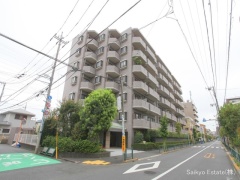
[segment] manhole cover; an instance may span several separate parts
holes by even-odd
[[[156,174],[156,172],[152,171],[144,171],[145,174]]]

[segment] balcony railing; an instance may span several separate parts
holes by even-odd
[[[133,119],[133,128],[142,129],[150,129],[150,121],[148,121],[145,119]]]
[[[133,89],[142,94],[147,94],[148,92],[148,87],[144,82],[140,81],[133,81]]]
[[[94,87],[93,83],[89,82],[84,82],[82,81],[80,85],[80,89],[83,90],[87,91],[88,92],[92,91],[93,89],[94,91]]]
[[[133,102],[133,108],[138,109],[142,111],[149,111],[149,103],[143,100],[139,99],[134,99]]]

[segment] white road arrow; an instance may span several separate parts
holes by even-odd
[[[157,162],[151,162],[147,163],[139,164],[134,165],[134,166],[122,174],[132,173],[142,171],[153,169],[158,168],[158,167],[160,163],[160,161],[155,161]],[[151,165],[151,164],[153,165],[149,167],[145,167],[147,165]],[[144,165],[145,168],[140,168],[138,167],[143,166]]]

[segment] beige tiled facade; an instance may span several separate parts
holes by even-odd
[[[201,131],[199,122],[198,117],[198,112],[196,106],[190,101],[185,102],[183,103],[184,107],[184,112],[186,116],[192,118],[194,122],[194,126],[196,130],[200,132]]]
[[[116,30],[107,29],[99,35],[94,31],[88,31],[83,34],[78,36],[73,39],[72,44],[71,54],[78,52],[69,58],[69,64],[73,65],[81,71],[77,71],[73,74],[69,73],[66,78],[65,86],[63,95],[63,99],[72,99],[76,101],[87,97],[89,93],[95,89],[102,88],[107,88],[112,90],[116,97],[119,95],[120,90],[119,79],[121,74],[127,86],[123,87],[124,98],[125,124],[128,140],[128,147],[131,147],[133,140],[135,131],[139,130],[156,129],[160,127],[159,121],[162,116],[166,116],[169,120],[169,131],[175,131],[175,123],[180,122],[183,126],[186,121],[183,121],[184,113],[183,101],[181,87],[174,76],[171,73],[143,36],[138,29],[130,28],[120,33]],[[122,122],[119,114],[114,121],[120,123]],[[69,67],[68,72],[72,69]]]

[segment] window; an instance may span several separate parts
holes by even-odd
[[[141,119],[142,118],[141,115],[142,114],[136,113],[135,114],[135,119]]]
[[[79,36],[78,40],[78,44],[82,44],[81,43],[83,40],[83,35],[81,36]]]
[[[127,60],[124,60],[120,62],[120,69],[127,67]]]
[[[96,76],[95,78],[95,82],[96,84],[101,82],[101,76]]]
[[[122,120],[122,112],[119,112],[119,120]],[[127,112],[124,112],[124,120],[127,120]]]
[[[122,35],[121,38],[121,42],[125,41],[126,39],[127,41],[127,33],[126,33]]]
[[[99,36],[98,41],[99,42],[106,40],[105,39],[105,34],[103,34]]]
[[[81,94],[81,99],[85,99],[88,95],[84,93]]]
[[[78,48],[76,51],[76,55],[77,57],[80,56],[81,52],[81,48]]]
[[[127,46],[125,46],[120,49],[120,54],[122,55],[127,53]]]
[[[79,67],[79,61],[77,61],[73,63],[73,66],[78,69]]]
[[[74,100],[75,98],[75,93],[73,92],[69,94],[69,100]]]
[[[73,76],[75,77],[72,77],[71,82],[72,85],[75,85],[77,82],[77,76]]]
[[[27,119],[27,115],[17,114],[15,114],[15,119],[24,120],[22,119]]]
[[[10,131],[10,129],[4,129],[3,128],[2,133],[9,133]]]
[[[123,85],[127,84],[127,76],[122,76]]]
[[[103,53],[104,53],[104,47],[100,47],[97,51],[97,55],[99,55]]]
[[[97,69],[103,66],[103,61],[101,60],[99,61],[97,61],[96,64],[96,69]]]

